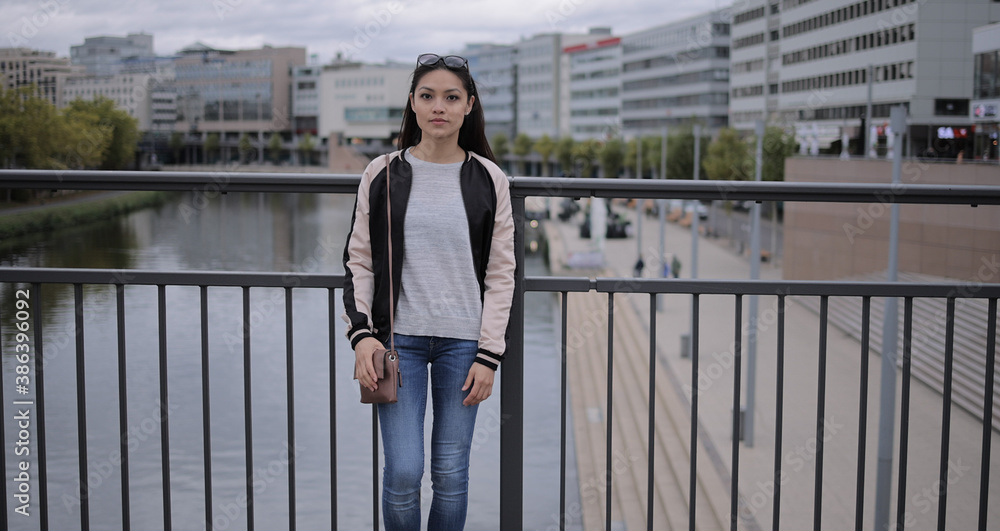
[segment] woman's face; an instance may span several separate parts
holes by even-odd
[[[471,111],[475,97],[470,97],[458,76],[446,69],[436,69],[427,73],[419,80],[413,93],[410,94],[410,102],[423,138],[429,137],[439,141],[454,136],[456,139],[465,117]]]

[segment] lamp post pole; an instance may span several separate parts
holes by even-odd
[[[886,298],[883,325],[881,360],[879,432],[876,477],[875,510],[875,530],[881,531],[889,529],[891,495],[892,487],[891,483],[893,454],[898,348],[898,299],[894,297]],[[887,278],[887,282],[897,282],[898,273],[899,204],[894,201],[891,207],[890,236],[889,242]],[[906,127],[906,110],[902,105],[891,108],[890,115],[892,133],[895,137],[895,145],[901,145],[901,139]],[[897,190],[901,182],[901,172],[902,150],[897,148],[894,152],[892,181],[893,190]]]

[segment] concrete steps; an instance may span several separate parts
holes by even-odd
[[[647,334],[631,304],[621,294],[615,298],[614,376],[614,402],[612,414],[612,521],[630,530],[647,528],[648,412],[649,399]],[[570,293],[569,330],[589,332],[577,342],[569,341],[569,365],[584,524],[585,529],[604,529],[605,513],[607,366],[607,293]],[[657,368],[655,406],[653,529],[688,529],[690,442],[690,419],[687,407],[670,385],[662,368]],[[697,483],[696,519],[699,529],[723,529],[728,519],[728,490],[714,474],[702,468]],[[610,276],[606,271],[596,276]]]
[[[979,299],[957,299],[955,307],[953,349],[952,402],[982,420],[985,387],[987,336],[987,302]],[[938,392],[943,392],[945,363],[946,300],[914,298],[913,306],[911,370],[914,377]],[[829,323],[860,342],[862,330],[862,299],[855,297],[831,297],[829,303]],[[872,352],[881,354],[885,305],[885,298],[872,298],[870,342]],[[1000,430],[1000,385],[995,385],[993,393],[992,425],[995,430]],[[816,297],[795,297],[790,300],[819,314],[820,300]],[[943,279],[914,274],[901,273],[898,278],[904,282],[947,281]],[[901,353],[903,348],[904,308],[901,300],[898,308],[899,322],[898,344]],[[885,281],[884,273],[855,279],[863,281]],[[996,382],[1000,383],[1000,373],[993,367]],[[901,355],[896,364],[902,366]]]

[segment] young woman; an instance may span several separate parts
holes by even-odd
[[[428,522],[429,531],[463,529],[467,513],[469,457],[478,404],[492,395],[495,371],[503,358],[514,283],[514,229],[507,178],[496,164],[485,136],[483,109],[464,57],[427,54],[418,56],[398,140],[399,151],[389,154],[392,261],[389,265],[386,208],[386,156],[375,158],[363,173],[345,253],[344,317],[356,356],[355,375],[361,385],[373,389],[377,386],[372,357],[374,350],[389,344],[390,304],[394,305],[395,346],[399,353],[401,382],[397,403],[378,405],[385,460],[382,497],[384,526],[388,531],[421,529],[420,491],[424,468],[424,419],[429,375],[433,412],[431,471],[433,495]],[[389,273],[393,274],[394,292],[389,294]]]

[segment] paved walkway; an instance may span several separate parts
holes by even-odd
[[[818,452],[816,444],[819,318],[789,297],[787,303],[785,330],[785,376],[780,491],[780,528],[796,530],[812,527],[815,508],[814,486]],[[827,339],[826,403],[821,522],[824,529],[848,529],[854,526],[858,455],[860,371],[858,342],[830,327]],[[721,502],[712,499],[712,506],[724,506],[725,528],[728,524],[731,468],[731,415],[733,382],[734,296],[702,296],[700,317],[699,436],[707,451],[698,453],[698,471],[704,482],[711,473],[724,487]],[[776,297],[761,297],[753,442],[739,445],[740,529],[772,529],[773,514],[776,405]],[[937,483],[940,460],[942,401],[939,393],[914,380],[911,396],[906,502],[906,529],[935,529],[940,498]],[[955,406],[952,411],[947,508],[948,529],[974,529],[977,523],[980,478],[981,422]],[[671,377],[657,380],[659,387],[676,380],[673,393],[686,401],[691,389],[691,361],[680,357],[681,336],[690,329],[690,296],[664,296],[656,318],[658,363]],[[591,249],[592,242],[578,238],[579,213],[567,223],[550,220],[546,232],[559,243],[553,243],[553,275],[630,277],[639,252],[636,238],[605,241],[605,272],[565,270],[569,254]],[[871,528],[873,520],[878,420],[880,359],[873,355],[869,360],[869,384],[864,489],[864,528]],[[749,277],[749,262],[729,248],[725,240],[700,239],[698,278],[744,279]],[[617,295],[616,310],[631,304],[636,321],[631,327],[616,324],[616,335],[633,334],[633,348],[643,352],[649,315],[648,295]],[[681,277],[690,277],[691,231],[669,223],[666,228],[666,252],[676,254],[683,264]],[[655,218],[645,218],[642,247],[647,277],[657,268],[659,229]],[[625,529],[645,528],[645,473],[640,473],[631,487],[623,486],[628,475],[615,475],[616,488],[640,498],[640,524],[629,518]],[[1000,458],[991,459],[989,522],[1000,521]],[[639,371],[620,380],[616,369],[615,387],[646,388],[649,381]],[[590,397],[602,384],[574,381],[570,393]],[[664,506],[666,514],[688,513],[684,496]],[[762,263],[761,279],[781,279],[781,268]],[[639,427],[615,436],[645,442],[645,430]],[[896,414],[893,484],[897,481],[899,418]],[[580,411],[574,411],[578,441],[586,437]],[[588,415],[604,413],[599,391],[595,404],[586,406]],[[599,332],[589,339],[601,351],[606,351],[606,337]],[[748,361],[744,350],[742,376],[745,405]],[[588,464],[582,463],[590,450],[577,446],[582,476]],[[992,436],[992,455],[1000,456],[1000,437]],[[744,339],[749,305],[743,301]],[[891,514],[895,515],[896,493],[893,489]],[[603,452],[596,458],[604,468]],[[606,310],[608,298],[599,295]],[[634,212],[625,212],[634,221]]]

